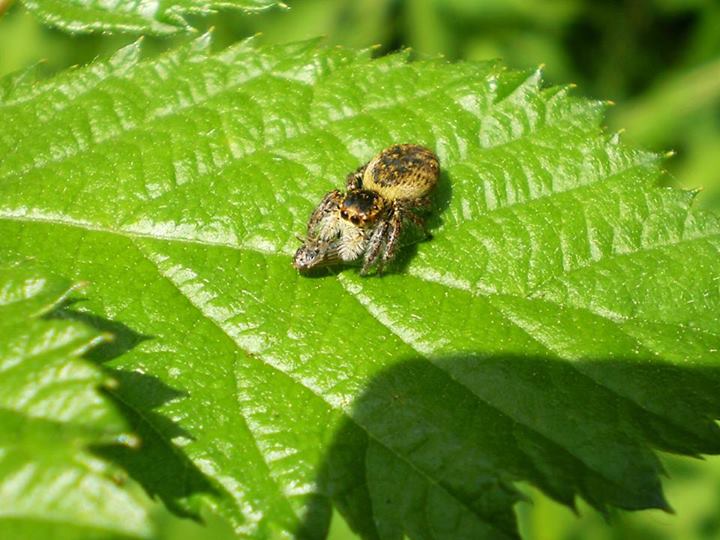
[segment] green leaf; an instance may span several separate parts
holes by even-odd
[[[276,0],[188,0],[113,2],[109,3],[101,0],[22,0],[23,5],[37,15],[44,23],[72,33],[103,32],[119,32],[163,35],[193,30],[186,17],[193,15],[207,16],[220,10],[234,9],[248,12],[267,9],[275,5],[284,5]]]
[[[693,455],[720,452],[718,370],[720,298],[717,218],[691,208],[691,194],[655,187],[661,167],[657,155],[631,149],[601,130],[604,104],[570,96],[566,88],[542,88],[540,74],[511,72],[496,64],[409,62],[401,55],[372,60],[365,54],[302,43],[267,48],[249,41],[213,54],[207,37],[152,61],[138,61],[138,46],[122,50],[113,58],[41,83],[18,77],[6,83],[1,110],[0,247],[32,255],[64,273],[94,283],[86,309],[125,328],[128,351],[101,359],[129,380],[151,377],[152,385],[129,385],[121,400],[147,451],[133,457],[116,456],[146,488],[176,510],[192,512],[201,500],[230,520],[240,535],[323,537],[334,504],[364,537],[516,538],[513,504],[520,498],[512,482],[527,481],[569,506],[578,495],[597,508],[666,508],[655,449]],[[298,275],[289,263],[310,212],[327,190],[341,186],[345,176],[382,148],[396,142],[415,142],[436,150],[442,165],[430,240],[405,249],[393,274],[362,279],[353,268],[313,278]]]
[[[151,531],[141,491],[135,493],[122,486],[121,472],[87,451],[88,445],[131,442],[124,421],[106,397],[100,394],[97,387],[108,382],[108,378],[94,365],[79,357],[107,339],[88,326],[45,316],[76,288],[67,281],[40,269],[23,264],[0,267],[0,528],[5,538],[147,538]]]

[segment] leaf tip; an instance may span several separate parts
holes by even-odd
[[[659,509],[664,512],[671,515],[676,515],[676,511],[675,510],[668,502],[663,495],[661,505],[658,506]]]
[[[74,283],[70,286],[70,291],[68,292],[80,291],[90,287],[91,283],[90,281],[86,280],[82,280]]]
[[[119,382],[116,378],[110,377],[105,379],[104,379],[101,384],[102,388],[112,391],[113,390],[117,390],[119,387]]]
[[[612,144],[616,145],[620,143],[622,135],[625,133],[626,129],[625,128],[621,128],[611,134],[607,141],[611,144]]]
[[[122,433],[117,435],[115,439],[117,443],[132,449],[140,449],[142,440],[136,435],[132,433]]]
[[[371,60],[376,53],[381,49],[382,45],[383,44],[378,43],[372,44],[368,46],[358,50],[358,58],[360,59]]]
[[[83,354],[91,350],[100,345],[110,343],[115,340],[115,336],[108,332],[103,332],[96,335],[79,350],[77,354]]]
[[[531,80],[535,83],[539,85],[542,81],[544,72],[545,65],[544,63],[538,65],[532,72],[529,78]]]
[[[138,39],[119,49],[113,54],[112,54],[108,60],[109,65],[120,72],[122,72],[134,66],[139,62],[144,41],[144,36],[140,36]]]
[[[212,43],[213,36],[214,32],[214,27],[210,27],[207,31],[199,35],[193,42],[194,48],[197,50],[205,50],[209,48]]]

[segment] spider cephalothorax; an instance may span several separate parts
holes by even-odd
[[[428,195],[437,183],[439,172],[438,158],[429,150],[418,145],[404,144],[392,146],[382,151],[365,165],[348,175],[346,182],[346,194],[334,189],[326,195],[310,217],[307,228],[307,237],[295,254],[293,265],[300,271],[344,261],[351,262],[362,258],[363,262],[361,273],[365,274],[376,264],[379,273],[386,264],[394,258],[405,222],[409,221],[424,230],[424,222],[417,213],[430,207]]]
[[[364,189],[350,189],[342,199],[339,209],[341,218],[348,221],[357,226],[364,228],[374,225],[385,209],[385,203],[382,197],[378,194],[372,191]]]

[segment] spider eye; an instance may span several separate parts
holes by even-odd
[[[360,222],[360,218],[356,215],[353,215],[350,219],[353,224],[357,224]]]
[[[347,219],[348,218],[348,214],[347,211],[343,210],[342,212],[341,210],[341,216],[343,219]]]

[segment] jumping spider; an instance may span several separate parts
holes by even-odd
[[[404,224],[409,221],[424,231],[424,220],[416,213],[430,208],[428,195],[437,183],[439,172],[438,158],[428,149],[411,143],[387,147],[366,164],[349,174],[346,180],[346,193],[334,190],[326,194],[308,221],[306,238],[294,256],[293,265],[297,270],[307,270],[317,267],[362,259],[361,274],[365,275],[376,265],[378,273],[395,257]]]

